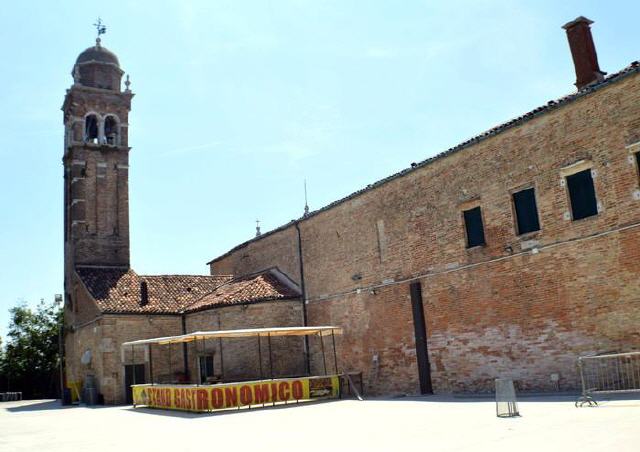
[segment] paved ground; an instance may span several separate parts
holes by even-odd
[[[239,451],[351,451],[355,450],[404,451],[566,451],[640,451],[640,400],[622,400],[605,402],[598,408],[574,408],[572,398],[524,398],[519,405],[522,418],[496,419],[494,403],[488,399],[463,399],[434,396],[411,399],[352,401],[336,401],[281,408],[271,408],[222,414],[195,414],[126,407],[62,407],[55,401],[0,402],[0,451],[74,452],[79,451],[195,451],[224,449]]]

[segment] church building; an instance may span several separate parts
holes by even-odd
[[[63,163],[64,169],[65,337],[65,377],[68,384],[77,388],[90,382],[95,385],[106,403],[122,403],[130,400],[129,384],[149,381],[150,375],[148,350],[121,350],[120,344],[127,341],[152,337],[177,335],[198,330],[212,330],[280,326],[299,326],[303,323],[301,293],[298,285],[274,266],[236,278],[231,275],[196,276],[186,275],[139,275],[130,267],[128,186],[129,166],[128,117],[133,97],[128,76],[122,89],[123,71],[115,54],[103,47],[98,37],[95,45],[81,52],[72,68],[73,84],[67,91],[63,106],[65,133]],[[153,363],[156,382],[201,382],[219,379],[239,379],[255,377],[258,373],[253,342],[237,339],[224,347],[224,359],[219,344],[206,344],[204,349],[190,344],[174,349],[154,350]],[[274,338],[274,374],[282,376],[304,374],[303,343],[297,338]]]
[[[128,114],[134,97],[117,57],[99,43],[80,54],[72,70],[74,82],[65,97],[64,197],[66,370],[67,382],[94,381],[107,404],[127,401],[129,383],[148,379],[150,357],[161,381],[205,381],[256,376],[257,366],[250,344],[239,342],[224,352],[213,342],[200,349],[184,345],[151,357],[143,350],[120,350],[123,342],[195,331],[274,326],[337,325],[345,331],[336,343],[341,371],[362,373],[366,393],[383,395],[491,391],[495,377],[513,378],[519,390],[550,391],[576,390],[580,385],[575,362],[579,355],[640,350],[640,65],[637,61],[609,76],[600,69],[588,19],[580,17],[564,26],[576,72],[576,90],[339,200],[241,244],[209,261],[210,276],[166,275],[142,276],[129,267],[128,179],[129,171]],[[317,350],[294,338],[280,347],[278,375],[317,374]]]

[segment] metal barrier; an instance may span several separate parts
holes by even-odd
[[[495,379],[496,413],[498,417],[516,417],[520,416],[518,409],[517,402],[513,380],[509,379]]]
[[[598,406],[593,396],[597,394],[626,393],[640,392],[640,352],[607,354],[591,356],[583,356],[578,358],[578,366],[582,387],[582,396],[575,402],[576,407],[585,405]]]

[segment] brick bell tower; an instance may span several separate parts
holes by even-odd
[[[121,80],[124,73],[115,54],[103,47],[99,36],[95,45],[86,49],[78,56],[72,71],[74,83],[67,91],[63,106],[65,134],[64,139],[64,214],[65,292],[69,298],[74,269],[81,265],[121,267],[129,268],[128,163],[128,116],[133,95],[129,88],[129,78],[125,82],[125,90],[121,90]]]

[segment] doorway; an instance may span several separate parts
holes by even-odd
[[[414,328],[418,369],[421,394],[433,394],[427,343],[427,336],[422,297],[422,290],[420,282],[415,282],[410,284],[410,290]]]
[[[146,373],[144,364],[137,364],[133,365],[125,365],[125,396],[126,404],[131,405],[133,402],[133,397],[132,392],[131,385],[136,384],[142,384],[146,383]]]

